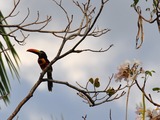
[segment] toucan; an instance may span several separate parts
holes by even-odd
[[[38,55],[38,63],[41,69],[44,70],[46,67],[50,62],[47,57],[46,53],[44,51],[35,49],[28,49],[27,51]],[[47,72],[47,78],[50,80],[53,78],[52,77],[52,67],[49,67],[48,71]],[[48,82],[48,90],[51,91],[52,91],[53,83],[50,81],[49,80]]]

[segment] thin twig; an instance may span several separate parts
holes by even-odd
[[[135,80],[135,82],[137,86],[141,91],[141,93],[142,91],[147,100],[155,106],[160,107],[160,104],[157,103],[153,101],[151,95],[149,94],[148,96],[147,93],[142,89],[144,88],[141,88],[137,80]]]

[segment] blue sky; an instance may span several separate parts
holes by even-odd
[[[137,15],[131,7],[132,1],[125,0],[118,2],[115,0],[110,0],[106,5],[97,23],[98,26],[102,28],[108,28],[112,30],[103,36],[98,38],[89,37],[79,48],[91,48],[95,49],[106,48],[111,44],[115,44],[108,52],[102,53],[95,53],[87,52],[79,54],[73,54],[68,56],[54,64],[53,69],[54,67],[53,75],[55,79],[66,81],[76,86],[76,81],[81,84],[84,85],[90,77],[99,77],[102,83],[103,88],[108,81],[108,77],[117,72],[117,67],[126,60],[130,60],[137,59],[141,61],[144,69],[154,70],[156,71],[156,75],[152,77],[148,84],[147,89],[153,96],[154,100],[158,100],[159,95],[155,94],[150,89],[156,85],[159,86],[160,58],[158,53],[159,49],[159,40],[160,36],[156,24],[148,25],[149,24],[144,24],[145,39],[142,47],[138,50],[135,49],[135,41],[137,29]],[[114,120],[125,119],[125,102],[126,96],[110,103],[105,103],[99,106],[94,107],[90,107],[86,104],[83,101],[77,94],[77,92],[63,85],[55,84],[52,93],[48,92],[46,83],[42,83],[36,91],[33,96],[22,108],[18,114],[19,120],[50,120],[52,116],[56,120],[61,120],[61,116],[63,116],[64,120],[82,120],[82,116],[87,115],[87,120],[100,120],[109,119],[109,110],[112,109],[112,117]],[[15,41],[15,47],[21,59],[20,68],[20,82],[11,78],[11,83],[12,89],[10,97],[11,103],[6,107],[1,100],[0,103],[0,115],[2,120],[5,120],[13,111],[18,104],[27,94],[38,78],[41,71],[37,63],[37,56],[26,52],[27,48],[34,48],[44,50],[48,55],[49,60],[53,59],[60,45],[61,41],[52,35],[48,34],[31,33],[24,46],[19,46]],[[8,22],[12,24],[17,23],[27,14],[27,8],[30,8],[31,14],[28,22],[35,20],[35,16],[38,10],[41,16],[40,19],[44,19],[48,15],[52,15],[53,22],[47,27],[50,29],[61,29],[65,24],[63,12],[61,16],[61,10],[50,0],[33,0],[35,1],[27,0],[21,0],[20,5],[16,11],[20,11],[19,15],[15,18],[9,20]],[[141,100],[141,93],[135,86],[131,91],[129,103],[129,120],[135,120],[135,107]],[[74,14],[76,23],[79,21],[80,15],[80,11],[75,8],[70,0],[65,0],[64,4],[70,14]],[[2,12],[7,15],[13,7],[12,0],[1,1],[0,7]],[[72,42],[66,46],[66,49],[71,48]],[[99,2],[95,1],[94,0],[93,5],[98,5]],[[113,81],[113,85],[117,85],[118,83]],[[148,107],[154,107],[148,103]],[[85,1],[81,0],[78,2]]]

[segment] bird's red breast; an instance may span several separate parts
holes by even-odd
[[[42,70],[46,68],[45,67],[49,64],[49,61],[48,61],[43,58],[39,58],[38,60],[38,64],[39,64]]]

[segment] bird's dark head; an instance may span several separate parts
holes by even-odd
[[[28,49],[27,51],[38,55],[40,59],[41,58],[47,58],[47,56],[45,52],[41,50],[33,49]]]

